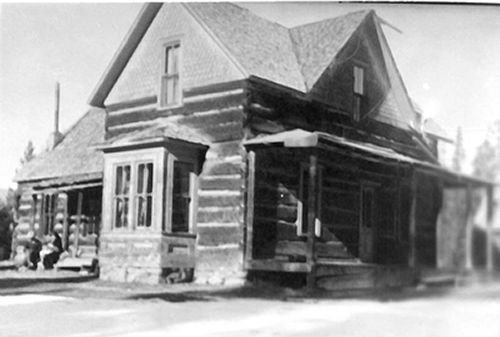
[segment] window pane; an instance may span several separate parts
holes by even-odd
[[[355,121],[359,121],[360,120],[361,110],[361,97],[357,95],[354,96],[353,116],[353,117]]]
[[[145,224],[146,214],[145,199],[142,197],[138,197],[138,202],[137,223],[137,227],[143,227]]]
[[[148,196],[146,200],[147,200],[147,209],[146,222],[146,226],[149,227],[151,226],[152,218],[152,196]]]
[[[129,204],[129,200],[128,198],[124,198],[123,204],[124,202],[122,217],[122,223],[123,227],[128,227],[128,220]]]
[[[123,206],[123,203],[121,199],[120,198],[116,198],[115,201],[115,227],[118,228],[122,227]]]
[[[152,163],[148,163],[147,165],[146,163],[146,179],[145,177],[146,185],[146,191],[147,193],[151,193],[152,191],[153,185],[152,187],[153,181],[153,165]]]
[[[356,94],[363,95],[364,93],[364,69],[360,67],[355,66],[354,69],[354,91]]]
[[[164,70],[165,74],[168,74],[169,68],[168,63],[169,65],[170,59],[170,50],[173,48],[171,47],[167,47],[165,50],[165,68]]]
[[[178,64],[180,45],[177,45],[173,46],[167,47],[166,54],[166,65],[165,69],[167,74],[177,74],[178,72]]]
[[[175,103],[175,78],[173,77],[166,79],[166,104],[170,104]]]
[[[124,177],[122,194],[127,194],[129,193],[130,185],[130,167],[131,166],[127,165],[125,166],[124,167]]]
[[[118,166],[116,169],[116,173],[115,188],[115,195],[117,195],[121,194],[122,189],[123,173],[123,168],[122,166]]]
[[[144,164],[140,164],[138,165],[137,184],[137,193],[141,193],[143,192],[144,184],[144,170],[145,166]]]
[[[172,215],[172,232],[189,232],[189,209],[191,200],[190,193],[190,173],[193,169],[193,165],[191,164],[179,162],[174,162],[174,171]]]

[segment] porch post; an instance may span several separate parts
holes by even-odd
[[[411,268],[415,268],[417,264],[416,251],[416,227],[417,193],[417,186],[416,175],[414,171],[411,180],[411,186],[410,190],[411,192],[410,201],[409,224],[409,242],[408,263]]]
[[[248,154],[248,175],[247,179],[246,210],[246,234],[245,259],[245,263],[248,263],[253,257],[253,231],[254,209],[255,182],[255,152],[251,150]]]
[[[307,239],[306,260],[308,265],[310,266],[311,270],[307,276],[307,287],[309,290],[313,290],[315,286],[315,256],[314,252],[315,238],[315,229],[316,207],[316,195],[317,187],[316,189],[317,163],[317,156],[314,154],[309,156],[309,172],[308,195],[308,211],[307,222],[308,224]]]
[[[77,209],[77,216],[75,232],[74,241],[75,248],[73,253],[73,257],[77,257],[77,255],[79,244],[79,237],[80,231],[81,217],[82,209],[83,197],[83,193],[80,189],[78,192]]]
[[[465,268],[468,272],[473,269],[472,253],[472,233],[473,227],[472,220],[472,188],[469,182],[466,188],[466,212],[465,217],[466,221],[465,236]]]
[[[487,197],[486,204],[486,265],[487,271],[492,272],[494,267],[493,254],[493,239],[492,237],[493,233],[492,229],[493,229],[493,186],[487,186],[486,197]]]

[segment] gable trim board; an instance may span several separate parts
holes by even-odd
[[[163,5],[163,3],[146,3],[141,9],[139,13],[118,49],[114,55],[95,88],[92,93],[89,100],[89,105],[97,107],[104,107],[103,104],[106,98],[124,69],[140,42],[158,12]]]

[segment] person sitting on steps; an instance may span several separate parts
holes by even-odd
[[[48,247],[51,252],[45,255],[43,259],[43,264],[45,269],[52,269],[55,263],[57,263],[62,252],[63,252],[62,241],[60,236],[57,231],[53,230],[52,235],[53,233],[53,242],[49,243]]]

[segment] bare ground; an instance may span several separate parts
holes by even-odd
[[[419,336],[454,337],[467,336],[500,337],[500,283],[493,283],[457,288],[441,288],[422,290],[406,290],[397,292],[365,294],[356,298],[335,298],[340,294],[306,294],[299,291],[268,286],[237,288],[196,286],[153,286],[117,284],[96,280],[83,283],[47,283],[27,284],[0,289],[0,336],[64,336],[68,337],[119,336],[131,337],[182,336],[315,336]]]

